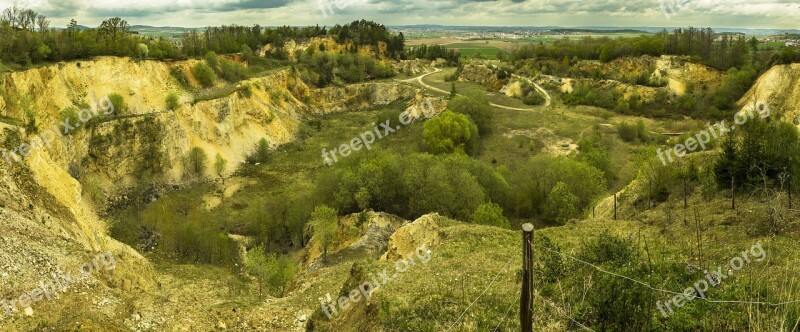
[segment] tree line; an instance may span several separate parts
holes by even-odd
[[[0,61],[15,64],[23,68],[35,63],[65,61],[107,55],[162,59],[181,59],[206,55],[210,52],[227,54],[239,52],[245,46],[252,50],[270,44],[282,51],[287,40],[301,41],[316,37],[331,37],[339,43],[349,45],[349,52],[357,52],[360,47],[366,46],[373,49],[375,54],[380,54],[382,49],[390,57],[400,59],[403,55],[405,40],[402,33],[395,35],[383,25],[363,20],[344,25],[337,25],[329,29],[317,26],[309,27],[290,27],[264,28],[258,25],[248,27],[235,25],[206,28],[185,33],[177,43],[163,39],[143,36],[132,30],[130,24],[120,17],[109,18],[95,28],[82,28],[74,18],[65,28],[53,28],[46,16],[31,9],[21,8],[16,4],[4,10],[0,19]],[[285,51],[273,53],[278,56],[289,54]]]
[[[669,55],[690,56],[693,60],[722,70],[749,65],[759,68],[764,68],[776,63],[784,63],[797,60],[797,52],[785,51],[778,52],[759,48],[759,42],[755,37],[747,38],[742,34],[719,33],[710,28],[678,28],[671,31],[663,30],[658,33],[625,38],[595,37],[585,37],[578,40],[563,39],[555,41],[552,45],[539,44],[523,46],[504,56],[515,62],[527,59],[540,58],[579,60],[597,60],[606,62],[623,57],[634,57],[646,55],[654,56]]]

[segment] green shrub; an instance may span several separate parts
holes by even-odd
[[[308,224],[308,228],[313,235],[310,241],[320,247],[323,252],[323,259],[327,261],[327,251],[338,231],[338,218],[337,211],[334,209],[325,205],[320,205],[315,208],[311,220]]]
[[[551,221],[555,222],[560,225],[564,225],[568,220],[579,216],[579,212],[575,206],[578,206],[579,200],[569,189],[566,184],[562,182],[558,182],[552,189],[548,195],[545,203],[544,212],[546,217]]]
[[[173,67],[175,68],[170,69],[170,75],[183,87],[188,87],[189,85],[188,81],[182,69],[178,67]]]
[[[626,122],[619,123],[617,127],[619,137],[623,140],[627,142],[638,143],[646,143],[650,141],[650,135],[647,130],[642,120],[638,120],[636,124],[629,124]]]
[[[296,267],[294,262],[288,255],[265,254],[265,249],[261,245],[250,250],[247,254],[248,259],[246,266],[248,273],[254,275],[258,281],[259,285],[259,290],[263,297],[264,286],[267,284],[274,295],[282,297],[285,293],[287,287],[294,277],[296,273]]]
[[[121,114],[125,111],[127,111],[128,107],[124,100],[124,97],[119,94],[115,93],[110,93],[108,97],[112,104],[114,108],[114,112],[117,114]]]
[[[457,114],[451,111],[445,111],[436,117],[428,120],[424,123],[423,130],[423,144],[428,152],[436,154],[449,153],[465,153],[471,155],[477,153],[480,136],[479,135],[477,126],[471,121],[469,117],[462,114]]]
[[[169,110],[175,110],[180,106],[179,99],[178,95],[174,92],[171,92],[166,96],[165,101],[166,105]]]
[[[247,67],[239,63],[224,59],[222,59],[219,63],[220,68],[219,72],[221,77],[226,80],[230,82],[237,82],[248,78],[248,71]]]
[[[243,84],[241,88],[239,89],[239,93],[243,96],[247,98],[250,98],[252,95],[252,88],[251,84]]]
[[[213,70],[210,66],[203,62],[199,62],[194,66],[192,70],[195,77],[202,86],[206,87],[210,87],[214,85],[216,81],[217,77]]]
[[[67,121],[71,126],[75,127],[75,125],[81,122],[79,116],[79,109],[73,106],[69,106],[61,111],[59,114],[59,123],[64,123],[62,122]],[[76,133],[81,127],[76,127],[65,134],[70,135]]]
[[[492,119],[493,115],[492,108],[486,95],[480,92],[470,92],[463,96],[455,96],[450,102],[448,106],[449,109],[456,113],[467,115],[474,122],[478,129],[480,135],[485,135],[491,132],[492,126]]]
[[[247,161],[252,164],[259,163],[265,163],[269,161],[270,153],[270,146],[268,140],[265,138],[261,138],[258,142],[255,147],[255,151],[249,157],[248,155]]]
[[[502,208],[497,204],[489,202],[478,206],[470,221],[475,224],[487,225],[505,228],[510,228],[510,224],[507,218],[503,214]]]
[[[363,211],[358,214],[356,222],[356,227],[360,228],[369,220],[369,216],[367,212],[365,211]]]
[[[540,105],[545,104],[546,100],[542,95],[537,92],[531,92],[526,96],[522,99],[523,103],[527,105]]]
[[[219,69],[219,60],[217,55],[215,52],[211,51],[212,52],[208,52],[205,56],[204,59],[207,65],[215,71]]]
[[[190,151],[187,157],[186,162],[186,168],[187,172],[194,175],[201,176],[205,173],[207,161],[208,161],[207,155],[203,149],[199,147],[193,147]]]

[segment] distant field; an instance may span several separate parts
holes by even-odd
[[[448,48],[458,50],[463,57],[472,57],[477,54],[479,54],[488,59],[495,59],[500,49],[496,47],[489,44],[481,43],[456,43],[452,44],[448,44],[444,45]]]

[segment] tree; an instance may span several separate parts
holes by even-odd
[[[252,275],[257,279],[259,287],[259,295],[263,298],[263,287],[267,280],[269,273],[268,259],[262,246],[258,246],[247,252],[247,260],[245,264],[248,273]]]
[[[140,59],[144,59],[148,57],[149,55],[149,49],[147,45],[148,44],[140,43],[137,45],[136,52],[136,56]]]
[[[207,156],[205,152],[202,148],[198,147],[193,147],[190,151],[187,157],[186,166],[188,172],[198,176],[202,176],[205,172],[207,160]]]
[[[503,210],[498,204],[490,203],[481,204],[475,211],[470,221],[475,224],[487,225],[505,228],[510,228],[510,224],[507,218],[503,214]]]
[[[285,295],[287,286],[293,280],[296,273],[296,267],[294,261],[287,255],[281,255],[271,254],[267,256],[267,277],[266,279],[272,289],[278,296],[282,297]]]
[[[176,110],[180,105],[179,99],[178,95],[174,92],[171,92],[166,96],[165,101],[166,105],[169,110]]]
[[[214,163],[215,170],[217,174],[220,178],[223,178],[223,174],[226,168],[227,162],[227,160],[223,158],[221,154],[217,153],[215,159],[215,165]]]
[[[323,249],[323,260],[327,262],[327,254],[329,247],[332,243],[338,231],[338,218],[336,210],[326,205],[321,205],[316,207],[312,214],[312,218],[307,227],[312,233],[311,242]]]
[[[455,96],[450,102],[448,108],[456,113],[467,115],[474,122],[478,129],[480,135],[485,135],[491,132],[493,112],[487,97],[482,92],[471,92],[463,96]]]
[[[216,74],[212,68],[208,64],[201,62],[197,62],[192,69],[193,74],[200,84],[205,87],[210,87],[214,85],[217,78]]]
[[[212,51],[211,51],[206,54],[204,58],[207,65],[213,69],[215,71],[219,69],[219,61],[218,57],[216,53]]]
[[[253,163],[251,164],[260,163],[265,163],[269,161],[270,151],[270,146],[268,140],[265,138],[261,138],[255,146],[255,150],[247,159],[248,163]]]
[[[451,89],[449,98],[451,99],[451,100],[457,96],[457,92],[455,84],[455,82],[451,82]]]
[[[545,214],[550,220],[562,225],[566,223],[570,219],[578,216],[578,212],[577,207],[579,203],[579,198],[572,193],[564,182],[558,182],[552,189],[547,198],[545,205]]]
[[[293,260],[287,255],[266,254],[264,246],[258,246],[248,251],[247,255],[246,268],[249,274],[255,276],[258,282],[260,296],[263,296],[264,287],[266,283],[277,296],[284,296],[287,287],[294,277],[296,273],[296,267]]]
[[[476,125],[466,116],[462,114],[457,114],[451,111],[445,111],[438,116],[425,122],[423,129],[423,144],[428,152],[436,154],[460,152],[472,155],[477,152],[480,137]]]

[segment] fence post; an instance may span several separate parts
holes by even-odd
[[[735,177],[732,176],[731,179],[732,188],[731,189],[732,207],[733,211],[734,210],[736,209],[735,202]]]
[[[789,209],[792,209],[792,197],[791,180],[791,176],[789,176],[788,187],[788,205]]]
[[[534,227],[531,223],[522,224],[523,234],[523,276],[522,285],[520,314],[521,328],[521,332],[533,332],[533,235]]]

